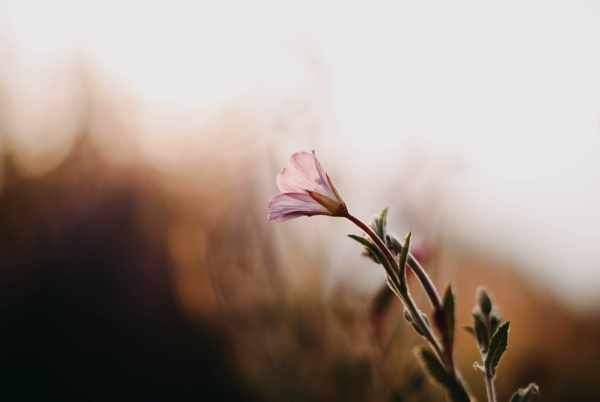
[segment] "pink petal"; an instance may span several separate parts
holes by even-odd
[[[304,192],[308,188],[312,188],[313,186],[311,182],[300,172],[292,168],[284,168],[277,176],[277,185],[279,189],[282,193],[297,193]]]
[[[290,158],[291,169],[285,168],[282,171],[277,177],[277,184],[281,192],[286,193],[300,193],[308,190],[317,192],[333,199],[337,199],[336,195],[329,185],[325,172],[316,158],[313,154],[306,152],[299,152],[292,155]]]
[[[300,152],[292,155],[289,161],[293,168],[284,168],[281,173],[277,176],[277,183],[281,192],[286,193],[298,193],[303,192],[307,189],[313,189],[314,185],[314,179],[318,174],[314,165],[314,156],[307,152]]]
[[[316,159],[315,151],[312,152],[313,155],[315,167],[319,175],[319,182],[323,187],[326,191],[325,195],[332,199],[336,199],[338,198],[336,193],[330,185],[332,184],[317,158]]]
[[[274,196],[270,199],[268,205],[268,209],[267,220],[286,221],[301,216],[321,214],[330,214],[330,212],[324,207],[318,203],[309,195],[305,193],[285,193]]]

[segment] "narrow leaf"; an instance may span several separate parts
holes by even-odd
[[[385,234],[387,225],[387,221],[388,209],[387,207],[383,209],[377,222],[377,232],[378,236],[382,239],[385,239]]]
[[[441,305],[439,308],[435,308],[432,312],[432,320],[435,327],[443,338],[445,348],[448,349],[447,352],[451,352],[451,348],[449,342],[449,327],[446,312],[444,308]]]
[[[371,242],[365,238],[364,237],[352,234],[350,234],[347,236],[355,240],[365,247],[369,248],[374,245]]]
[[[419,347],[416,351],[417,355],[420,359],[428,374],[430,374],[435,380],[446,388],[450,388],[453,384],[454,380],[450,374],[446,370],[438,358],[429,348],[425,347]]]
[[[381,264],[384,258],[384,256],[383,255],[377,246],[376,246],[371,242],[365,238],[361,236],[351,234],[347,236],[351,238],[358,242],[370,251],[377,259]]]
[[[450,345],[453,345],[454,334],[455,328],[455,307],[454,296],[451,283],[449,282],[445,290],[443,297],[443,301],[444,309],[446,314],[448,326],[448,333]]]
[[[403,314],[405,318],[414,328],[417,333],[422,336],[425,336],[424,331],[424,330],[419,327],[419,325],[413,317],[413,316],[405,306]],[[418,313],[422,318],[425,326],[426,324],[427,328],[430,328],[430,323],[428,318],[426,314],[421,311],[418,311]]]
[[[493,334],[496,332],[501,322],[501,318],[499,312],[494,308],[490,314],[489,318],[490,326],[490,333]]]
[[[489,344],[489,335],[488,330],[479,314],[475,313],[473,314],[474,320],[474,329],[479,346],[482,353],[484,354],[488,352]]]
[[[455,402],[471,402],[468,394],[460,382],[450,374],[446,370],[438,358],[429,348],[423,347],[418,347],[416,351],[417,356],[428,374],[436,381],[446,389],[451,400]]]
[[[500,360],[508,345],[508,335],[510,322],[507,321],[506,323],[499,327],[499,328],[492,338],[490,342],[489,351],[485,359],[486,372],[489,378],[494,378],[496,371],[498,365]]]
[[[485,288],[479,287],[476,292],[476,296],[477,304],[484,316],[488,316],[492,309],[493,305],[490,297]]]
[[[419,335],[424,336],[424,332],[423,331],[418,325],[413,318],[411,314],[407,308],[405,307],[403,312],[404,316],[408,323],[410,323],[415,330]]]
[[[469,333],[476,338],[476,336],[474,328],[467,325],[464,325],[463,328],[465,331]]]
[[[399,255],[402,249],[402,246],[398,239],[393,235],[386,233],[385,239],[385,243],[386,245],[395,256]]]
[[[410,230],[406,236],[405,241],[400,253],[399,262],[399,273],[398,273],[401,285],[404,288],[408,287],[407,286],[406,269],[406,265],[409,253],[410,242],[411,234]]]
[[[511,398],[510,402],[528,402],[533,395],[539,395],[539,387],[534,383],[530,383],[527,387],[519,389]]]
[[[351,238],[358,242],[370,251],[384,268],[386,272],[392,283],[396,283],[398,280],[397,276],[397,272],[395,272],[393,267],[391,267],[388,261],[378,247],[363,237],[351,234],[347,236]],[[389,286],[394,290],[395,286]]]

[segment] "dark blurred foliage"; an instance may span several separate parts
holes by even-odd
[[[242,392],[234,373],[225,332],[213,322],[198,320],[191,322],[184,320],[175,302],[170,274],[173,263],[165,246],[169,215],[164,200],[148,179],[139,171],[115,168],[104,162],[85,141],[81,141],[72,154],[57,170],[43,177],[30,179],[19,177],[8,157],[5,161],[6,179],[0,202],[0,246],[2,326],[0,342],[0,393],[4,400],[31,400],[46,399],[69,400],[251,400],[247,392]]]
[[[214,216],[218,208],[206,208],[221,195],[216,188],[183,195],[171,194],[160,185],[159,175],[148,168],[115,166],[105,161],[88,137],[83,134],[68,157],[57,169],[36,178],[21,175],[9,154],[4,160],[5,181],[0,200],[0,243],[2,327],[0,343],[0,394],[7,400],[239,400],[358,401],[414,395],[420,400],[428,400],[423,378],[411,357],[399,359],[410,363],[384,368],[369,325],[369,300],[341,290],[329,303],[324,299],[320,283],[309,274],[321,265],[309,256],[289,262],[296,269],[305,269],[308,278],[295,285],[286,280],[264,217],[264,210],[238,194],[221,202],[227,204],[226,214]],[[382,370],[395,375],[388,379]]]

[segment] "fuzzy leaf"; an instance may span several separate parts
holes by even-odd
[[[453,343],[455,327],[455,307],[454,296],[452,288],[450,281],[445,290],[443,297],[443,304],[447,319],[448,329],[448,333],[450,345],[454,344]]]
[[[474,328],[467,325],[464,325],[463,328],[465,331],[469,333],[476,338],[476,336]]]
[[[407,288],[406,269],[406,265],[409,253],[410,241],[411,235],[410,231],[406,236],[405,241],[400,253],[399,264],[399,271],[398,275],[399,275],[400,282],[403,288]]]
[[[510,322],[507,322],[498,328],[497,332],[493,336],[490,342],[489,349],[488,353],[485,359],[485,363],[486,371],[488,377],[493,379],[496,373],[496,369],[503,354],[506,350],[508,345],[508,335]]]
[[[480,309],[484,316],[488,316],[490,314],[493,305],[490,297],[484,287],[479,287],[476,292],[476,297],[477,303]]]
[[[473,314],[474,320],[474,329],[475,333],[481,352],[484,354],[488,352],[489,344],[490,343],[488,330],[483,321],[480,315],[476,313]]]
[[[350,234],[347,236],[355,240],[365,247],[370,248],[375,246],[370,242],[370,241],[363,237],[357,235],[351,234]]]
[[[414,319],[412,315],[406,307],[405,306],[403,313],[405,318],[414,328],[417,333],[422,336],[426,336],[425,335],[423,331],[419,326],[419,325]],[[430,323],[428,318],[426,314],[421,311],[417,312],[420,314],[424,322],[427,327],[430,327]]]
[[[454,380],[451,376],[446,370],[438,358],[429,348],[423,347],[419,347],[416,352],[427,372],[439,383],[447,388],[451,387]]]
[[[501,322],[501,318],[500,314],[497,309],[493,308],[489,316],[490,328],[490,333],[493,334],[496,332]]]
[[[405,318],[412,326],[419,335],[424,336],[424,334],[420,327],[416,323],[408,309],[405,306],[403,313]]]
[[[534,383],[530,383],[527,387],[519,389],[511,398],[510,402],[528,402],[533,395],[539,395],[539,387]]]
[[[383,261],[384,257],[383,255],[377,246],[365,238],[357,235],[356,235],[351,234],[347,236],[355,240],[371,252],[380,262]]]
[[[387,225],[387,221],[388,209],[387,207],[382,210],[382,211],[378,220],[377,221],[377,232],[378,236],[382,239],[385,239],[385,234]]]
[[[446,389],[451,400],[455,402],[470,402],[469,396],[464,388],[453,376],[448,373],[438,358],[429,348],[423,347],[416,348],[416,353],[427,373],[436,381]]]
[[[365,247],[368,251],[372,253],[379,262],[384,268],[388,277],[395,279],[390,282],[395,283],[398,279],[397,274],[394,270],[390,265],[388,261],[378,247],[365,238],[357,235],[350,234],[349,237],[355,240]],[[390,286],[393,290],[394,290],[394,286]]]
[[[402,246],[398,239],[393,235],[386,233],[385,239],[385,243],[394,256],[398,256],[402,250]]]

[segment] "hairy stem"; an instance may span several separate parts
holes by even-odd
[[[441,299],[432,281],[418,261],[409,253],[407,261],[407,264],[419,280],[426,293],[431,304],[434,309],[441,309]],[[389,261],[393,261],[393,265],[397,265],[395,259],[389,250],[369,226],[357,218],[348,213],[345,217],[351,221],[364,231],[374,242],[377,246],[384,254]]]
[[[496,402],[496,398],[494,386],[493,381],[493,379],[489,377],[486,372],[485,379],[486,377],[486,386],[487,396],[488,402]]]
[[[425,321],[410,294],[406,286],[401,286],[400,280],[398,276],[398,263],[388,248],[372,229],[366,224],[357,218],[348,213],[345,217],[354,223],[370,237],[377,247],[384,254],[386,261],[381,262],[385,267],[389,277],[395,288],[395,292],[405,305],[421,330],[442,361],[452,361],[452,358],[448,358],[441,345],[433,333],[432,329]],[[441,301],[437,292],[432,282],[424,270],[413,257],[409,253],[408,264],[414,272],[420,271],[426,279],[427,286],[424,285],[434,308],[441,308]],[[455,374],[453,365],[450,366],[453,375]],[[429,286],[430,291],[427,290]]]
[[[409,253],[407,261],[408,265],[419,280],[427,294],[433,308],[436,309],[441,308],[441,300],[439,295],[432,281],[426,272],[415,258]]]
[[[482,352],[482,362],[485,368],[486,366],[486,371],[484,375],[486,388],[487,398],[488,402],[496,402],[496,397],[494,385],[493,380],[488,374],[487,370],[487,366],[485,364],[486,359],[484,358],[486,357]],[[487,313],[484,318],[484,323],[488,331],[490,331],[490,317]],[[490,336],[491,338],[491,333]]]

